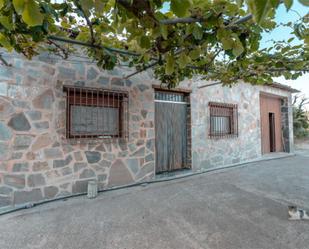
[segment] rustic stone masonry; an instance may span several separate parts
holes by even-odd
[[[289,111],[288,102],[288,98],[283,98],[282,101],[281,111],[282,115],[281,117],[282,129],[283,143],[284,151],[286,152],[290,152],[290,146],[289,139],[290,135],[289,122]]]
[[[286,142],[289,145],[290,151],[293,147],[293,129],[291,111],[291,93],[283,90],[265,86],[254,86],[243,83],[239,83],[232,87],[223,87],[219,84],[198,89],[198,86],[206,85],[204,81],[196,81],[191,97],[192,121],[192,156],[193,160],[192,164],[194,170],[214,168],[246,161],[261,157],[261,139],[260,116],[260,93],[262,92],[282,96],[283,99],[287,99],[286,108],[288,112],[288,126],[284,125],[284,129],[288,129],[288,136]],[[208,103],[213,101],[238,105],[238,136],[224,139],[209,138],[209,112]]]
[[[126,69],[116,69],[112,71],[101,71],[92,63],[77,63],[61,61],[51,58],[45,62],[37,59],[30,61],[14,58],[10,60],[11,68],[0,66],[0,206],[13,205],[53,198],[77,193],[86,192],[88,180],[98,180],[99,189],[128,184],[154,177],[155,172],[154,157],[155,144],[154,137],[154,109],[153,90],[151,86],[154,82],[147,73],[133,80],[122,80],[122,74],[126,73]],[[63,90],[63,85],[70,85],[127,90],[129,94],[129,139],[81,140],[69,140],[65,138],[66,99]]]
[[[143,181],[155,177],[154,90],[152,84],[159,85],[150,72],[144,72],[126,80],[121,79],[131,72],[127,67],[116,68],[112,71],[99,70],[92,62],[81,62],[79,57],[65,61],[45,55],[40,56],[31,61],[25,60],[13,54],[8,60],[12,67],[0,66],[0,207],[28,203],[86,192],[88,180],[96,180],[100,189]],[[291,98],[289,92],[264,86],[253,86],[241,83],[231,88],[219,86],[213,86],[199,89],[198,86],[206,83],[195,79],[182,82],[181,87],[192,89],[190,97],[190,111],[187,122],[188,130],[188,159],[191,163],[193,171],[202,170],[250,160],[261,156],[261,143],[259,95],[261,91],[267,92],[285,97],[288,101],[282,108],[285,117],[283,121],[285,138],[290,150],[293,150],[292,116],[290,106]],[[129,139],[114,139],[94,140],[90,139],[74,140],[65,138],[66,119],[66,98],[63,89],[64,85],[92,87],[128,91],[129,97]],[[208,135],[209,127],[208,101],[238,104],[239,137],[220,139],[210,139]]]

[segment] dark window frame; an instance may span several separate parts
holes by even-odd
[[[108,89],[96,88],[82,87],[68,86],[64,86],[64,91],[66,94],[66,139],[99,139],[122,138],[128,138],[128,131],[129,115],[128,111],[129,103],[128,92],[124,91],[112,90]],[[80,133],[74,133],[72,126],[72,106],[77,106],[111,108],[118,108],[118,134],[110,134],[102,132],[94,133]],[[96,117],[97,123],[100,118]]]
[[[212,138],[227,138],[238,137],[238,106],[237,104],[233,104],[214,102],[209,102],[209,114],[210,112],[209,119],[209,137]],[[229,121],[228,126],[228,130],[224,130],[225,124],[221,123],[219,127],[219,131],[217,132],[214,131],[213,122],[211,121],[215,118],[228,118]]]

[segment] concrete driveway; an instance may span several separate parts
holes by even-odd
[[[287,221],[287,204],[296,204],[304,208],[309,208],[309,158],[303,153],[294,157],[250,164],[245,167],[231,169],[220,172],[207,174],[170,182],[156,184],[124,190],[103,193],[96,200],[89,200],[83,197],[60,201],[7,215],[0,217],[0,249],[7,249],[40,248],[49,249],[139,249],[155,248],[159,249],[172,248],[183,249],[200,248],[223,249],[292,249],[309,248],[309,221]]]

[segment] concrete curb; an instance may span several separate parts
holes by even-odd
[[[179,175],[175,175],[171,176],[155,178],[154,180],[138,182],[132,184],[115,187],[98,191],[99,193],[129,188],[145,185],[156,183],[171,181],[195,176],[212,172],[218,172],[230,169],[244,167],[248,167],[250,164],[258,162],[268,161],[282,159],[295,156],[297,155],[293,153],[287,153],[285,154],[276,155],[269,157],[264,157],[239,163],[216,167],[214,168],[198,171],[187,173],[179,173]],[[0,208],[0,215],[3,215],[26,209],[56,201],[87,195],[86,191],[85,193],[74,194],[57,198],[46,200],[41,201],[34,203],[26,203],[22,205],[17,205],[13,207],[8,207]]]

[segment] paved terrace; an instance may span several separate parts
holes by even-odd
[[[144,249],[150,248],[161,249],[169,248],[186,249],[199,249],[203,248],[220,249],[309,249],[309,221],[287,221],[287,204],[296,204],[304,208],[309,208],[309,151],[304,148],[298,156],[263,162],[253,163],[246,166],[169,182],[137,187],[129,189],[103,193],[96,200],[88,200],[85,196],[52,203],[7,215],[0,216],[0,249],[38,249]]]

